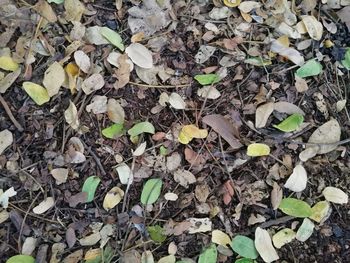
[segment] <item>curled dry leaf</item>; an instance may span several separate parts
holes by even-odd
[[[270,102],[267,103],[260,106],[256,109],[255,118],[255,127],[257,128],[261,128],[265,127],[269,117],[273,111],[274,109],[274,103]]]
[[[4,152],[6,148],[10,146],[13,142],[13,136],[11,132],[8,130],[6,129],[0,132],[0,155]]]
[[[79,128],[80,122],[79,122],[77,109],[75,105],[71,100],[69,106],[67,109],[64,113],[65,119],[68,124],[75,130],[76,130]]]
[[[82,85],[82,89],[84,92],[84,93],[88,95],[97,90],[101,89],[105,84],[105,83],[104,79],[102,75],[98,73],[95,73],[83,81]]]
[[[56,62],[52,63],[45,72],[43,81],[43,85],[46,87],[49,97],[52,97],[58,93],[61,86],[65,80],[66,76],[66,74],[63,68],[60,63]]]
[[[74,53],[74,57],[75,61],[78,66],[84,73],[88,73],[90,69],[91,64],[90,62],[90,58],[81,50],[79,50]]]
[[[54,206],[54,199],[51,197],[47,197],[46,199],[42,201],[39,205],[33,208],[33,213],[38,214],[42,214],[44,213],[52,207]]]
[[[131,43],[125,50],[126,53],[133,62],[134,63],[140,67],[145,68],[152,68],[153,66],[153,60],[151,51],[149,51],[146,47],[139,43]]]
[[[307,183],[307,173],[304,167],[300,164],[299,164],[294,167],[293,172],[288,179],[285,184],[284,187],[289,189],[290,190],[295,192],[299,192],[303,191],[306,187]]]
[[[259,227],[257,227],[255,233],[255,241],[254,241],[256,249],[265,262],[272,262],[279,259],[279,257],[274,247],[273,247],[271,239],[269,233],[265,230]]]

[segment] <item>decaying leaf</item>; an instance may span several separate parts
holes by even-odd
[[[107,112],[107,96],[104,96],[96,95],[91,99],[91,103],[86,106],[86,110],[87,112],[91,112],[91,111],[95,114],[99,114]]]
[[[116,100],[112,98],[108,100],[107,107],[107,114],[109,119],[115,123],[124,123],[125,116],[125,112],[123,108],[120,103]]]
[[[117,89],[124,87],[128,82],[129,84],[131,68],[129,60],[127,59],[127,55],[124,54],[119,56],[117,61],[118,65],[118,69],[115,70],[115,75],[117,78],[117,80],[114,86]]]
[[[265,230],[259,227],[257,227],[255,231],[255,239],[254,243],[257,251],[258,251],[260,256],[262,257],[265,262],[272,262],[279,259],[279,257],[274,247],[273,247],[271,239],[269,233]]]
[[[124,195],[124,191],[120,188],[118,187],[114,187],[108,191],[104,199],[103,204],[103,208],[108,211],[109,210],[115,207],[122,199]]]
[[[174,180],[184,187],[187,188],[189,184],[192,184],[196,182],[196,179],[194,175],[189,171],[183,169],[179,169],[174,172]]]
[[[69,21],[80,21],[84,12],[85,12],[85,7],[83,3],[82,3],[78,0],[65,0],[64,3],[64,7],[66,11],[65,14],[65,19]]]
[[[273,184],[273,190],[271,192],[271,202],[273,210],[276,210],[279,206],[283,196],[283,192],[281,187],[275,182]]]
[[[191,226],[188,229],[188,233],[191,234],[206,232],[208,232],[212,230],[212,223],[210,219],[208,218],[190,218],[186,221],[190,222]]]
[[[300,164],[299,164],[294,167],[293,172],[289,177],[284,186],[284,187],[289,189],[290,190],[295,192],[299,192],[303,191],[306,187],[307,183],[307,173],[304,167]]]
[[[197,95],[203,98],[212,99],[216,99],[220,97],[221,95],[221,94],[216,88],[216,87],[211,86],[207,86],[199,89],[198,88]]]

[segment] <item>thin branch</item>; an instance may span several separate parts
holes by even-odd
[[[24,129],[20,124],[15,118],[12,113],[12,112],[7,103],[1,95],[0,96],[0,102],[4,108],[5,110],[5,111],[9,117],[12,122],[19,131],[22,132],[24,131]]]

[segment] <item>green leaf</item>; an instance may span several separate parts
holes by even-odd
[[[296,76],[303,78],[320,74],[322,71],[322,66],[319,62],[314,59],[312,59],[308,61],[296,71]]]
[[[216,263],[217,261],[217,249],[215,244],[212,244],[202,252],[199,257],[198,262],[199,263]]]
[[[100,30],[100,32],[102,35],[104,37],[112,44],[118,48],[122,51],[124,51],[125,47],[123,43],[123,41],[120,35],[116,32],[112,30],[107,27],[102,27]]]
[[[160,147],[160,155],[165,156],[168,154],[168,149],[162,145]]]
[[[280,123],[278,125],[274,125],[272,126],[284,132],[291,132],[297,130],[300,126],[303,123],[304,119],[303,115],[296,113],[294,114],[293,114],[288,117]]]
[[[47,0],[49,4],[50,3],[60,4],[64,3],[64,0]]]
[[[153,226],[146,227],[150,235],[151,239],[157,243],[161,243],[165,241],[167,236],[166,237],[164,229],[161,226],[157,225]]]
[[[200,74],[202,75],[197,75],[193,78],[196,80],[202,85],[208,85],[216,83],[220,80],[218,75],[216,74]]]
[[[101,181],[99,177],[95,176],[89,176],[85,181],[82,188],[82,192],[86,192],[87,194],[87,198],[86,202],[90,202],[93,201],[96,189],[100,182]]]
[[[141,195],[141,200],[142,204],[146,205],[155,203],[159,197],[161,192],[162,184],[162,180],[160,179],[149,179],[144,186]]]
[[[346,51],[345,55],[344,60],[341,61],[342,65],[348,70],[350,70],[350,48],[347,48]]]
[[[291,216],[303,218],[308,217],[312,215],[312,210],[310,206],[305,202],[304,201],[293,198],[283,198],[279,206],[279,209],[286,214]]]
[[[123,124],[114,124],[102,130],[102,134],[106,137],[112,139],[114,139],[120,137],[124,132],[124,128]]]
[[[130,129],[128,130],[128,134],[133,137],[137,136],[143,133],[149,133],[153,134],[155,133],[155,129],[153,125],[149,122],[145,121],[146,122],[141,122],[136,124]]]
[[[234,262],[237,263],[254,263],[254,260],[247,258],[240,258],[242,259],[238,259]]]
[[[250,64],[256,66],[262,66],[260,67],[270,65],[272,64],[271,60],[263,59],[260,57],[250,57],[252,58],[245,59],[244,62],[248,64]]]
[[[231,245],[232,250],[241,256],[247,258],[251,259],[255,259],[258,257],[258,253],[255,247],[254,242],[253,240],[245,236],[240,235],[236,235],[232,240]]]
[[[26,255],[17,255],[13,256],[6,261],[6,263],[35,263],[35,259],[33,257]]]

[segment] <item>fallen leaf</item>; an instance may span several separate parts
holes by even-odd
[[[147,133],[154,134],[155,132],[155,130],[154,125],[147,121],[143,122],[141,122],[136,124],[130,129],[128,130],[128,134],[133,137],[137,136],[143,133]]]
[[[66,67],[65,68],[66,74],[67,72],[68,80],[68,85],[70,90],[72,94],[76,93],[76,84],[77,78],[79,74],[79,70],[78,66],[74,63],[68,63]]]
[[[152,240],[158,243],[161,243],[165,241],[167,237],[165,233],[165,232],[164,228],[158,225],[153,225],[155,226],[148,226],[147,229],[148,233],[149,233]]]
[[[11,71],[13,72],[18,70],[19,68],[19,64],[14,61],[11,57],[7,56],[1,56],[0,59],[0,68],[7,71]]]
[[[279,206],[283,196],[283,192],[281,187],[275,182],[273,184],[273,190],[271,192],[271,202],[273,210],[276,210]]]
[[[141,258],[141,263],[154,263],[154,260],[152,252],[149,250],[147,250],[143,252]]]
[[[123,41],[121,37],[118,33],[107,27],[103,27],[99,29],[101,30],[100,31],[101,35],[105,38],[112,44],[122,51],[126,50],[125,49],[125,45],[124,47]]]
[[[179,110],[187,108],[186,107],[186,103],[180,95],[174,92],[170,94],[168,102],[169,102],[172,107]]]
[[[259,8],[260,8],[261,4],[261,3],[253,1],[243,1],[245,2],[241,2],[238,7],[240,11],[241,10],[244,13],[249,13],[253,10]]]
[[[205,163],[206,161],[202,154],[197,154],[196,152],[189,148],[185,148],[184,153],[186,161],[190,163],[193,166],[199,166]]]
[[[259,214],[256,215],[252,213],[249,217],[248,220],[248,226],[255,225],[253,224],[261,223],[266,221],[266,218],[263,216]]]
[[[43,87],[35,83],[26,81],[22,83],[23,88],[26,92],[33,100],[37,105],[42,105],[50,100],[50,98],[46,89]]]
[[[271,239],[269,233],[265,230],[259,227],[257,227],[255,231],[255,239],[254,243],[257,251],[262,258],[265,262],[272,262],[279,259],[279,257],[274,247],[273,247]]]
[[[143,189],[141,195],[141,203],[144,203],[142,204],[147,205],[155,203],[158,199],[160,195],[161,191],[162,185],[163,184],[161,179],[149,179],[143,187]]]
[[[225,205],[228,205],[231,201],[234,194],[234,186],[232,181],[231,180],[227,180],[223,185],[224,194],[223,199]]]
[[[21,250],[22,255],[31,255],[34,251],[37,246],[37,238],[31,237],[26,237],[22,246],[22,252]]]
[[[278,102],[274,103],[274,110],[275,110],[282,113],[292,114],[296,114],[305,115],[305,112],[302,110],[297,106],[291,103],[283,101]]]
[[[199,256],[198,261],[198,263],[216,263],[217,261],[217,255],[218,257],[217,249],[215,244],[212,244],[204,250]]]
[[[97,90],[101,89],[105,84],[105,83],[104,79],[102,75],[98,73],[95,73],[83,81],[82,85],[82,89],[84,92],[84,93],[88,95]]]
[[[56,62],[52,63],[47,69],[44,74],[43,84],[47,90],[49,97],[53,97],[54,95],[58,94],[60,88],[64,82],[66,77],[66,74],[63,68],[60,63]]]
[[[79,50],[75,52],[74,55],[75,62],[80,69],[85,73],[88,73],[90,69],[91,66],[90,59],[82,50]]]
[[[89,176],[85,181],[82,188],[82,192],[83,192],[87,193],[87,197],[86,202],[92,202],[94,198],[95,194],[96,191],[99,184],[101,180],[99,177],[95,176]]]
[[[208,86],[201,88],[197,90],[197,95],[203,98],[212,99],[216,99],[220,97],[221,95],[221,94],[215,87],[211,86]]]
[[[212,230],[212,223],[210,219],[208,218],[189,218],[187,221],[191,223],[191,225],[188,229],[188,233],[191,234],[199,233],[208,232]]]
[[[84,12],[86,11],[84,4],[83,4],[78,0],[66,0],[64,1],[65,15],[65,19],[68,21],[80,21]]]
[[[319,75],[322,71],[322,66],[319,62],[314,59],[312,59],[308,61],[297,70],[295,75],[299,77],[300,78],[306,78],[306,77]]]
[[[194,175],[189,171],[183,169],[179,169],[174,172],[174,178],[175,182],[179,183],[182,186],[186,188],[187,188],[189,184],[192,184],[196,182],[196,179]]]
[[[8,90],[7,89],[11,87],[11,86],[16,80],[21,73],[21,68],[19,68],[13,72],[7,74],[4,78],[0,79],[0,93],[4,93]]]
[[[308,33],[312,39],[316,40],[320,40],[322,37],[323,32],[323,28],[322,23],[317,20],[314,16],[308,15],[302,15],[301,17],[302,21],[304,24]]]
[[[127,55],[123,54],[124,55],[120,55],[118,59],[118,64],[119,66],[117,70],[115,70],[115,75],[117,78],[117,80],[114,85],[114,88],[118,89],[122,88],[127,84],[129,83],[130,77],[131,68],[129,60],[127,57]],[[131,63],[133,66],[132,62]]]
[[[0,154],[1,156],[8,146],[9,147],[13,142],[13,136],[11,132],[9,130],[5,129],[0,132]]]
[[[122,163],[116,167],[116,170],[118,174],[120,182],[125,185],[127,185],[129,181],[129,178],[132,177],[132,172],[128,165],[124,163]]]
[[[112,52],[108,54],[107,61],[112,65],[118,68],[121,66],[119,62],[118,61],[120,57],[123,54],[121,54],[117,52]],[[134,65],[132,61],[128,58],[127,57],[126,62],[129,66],[130,73],[134,68]]]
[[[4,208],[6,209],[8,206],[9,198],[15,196],[17,193],[12,186],[11,188],[7,189],[4,193],[2,189],[0,189],[0,205]]]
[[[206,202],[208,197],[210,193],[210,190],[207,184],[205,183],[201,183],[203,184],[197,184],[195,188],[195,196],[199,202],[204,203]]]
[[[16,255],[11,257],[5,262],[8,263],[35,263],[35,259],[31,256],[27,255]]]
[[[201,64],[205,62],[213,55],[216,50],[216,48],[211,46],[203,45],[201,45],[196,55],[195,56],[195,62],[199,64]]]
[[[140,144],[134,152],[133,150],[133,156],[139,156],[143,155],[146,149],[147,145],[147,144],[148,143],[144,142]]]
[[[307,83],[306,80],[301,78],[297,76],[295,76],[295,86],[297,91],[301,93],[307,91],[308,89],[309,88]]]
[[[344,100],[340,100],[336,102],[336,106],[337,112],[339,112],[343,110],[346,106],[347,101],[345,98]],[[1,83],[0,86],[1,88]]]
[[[152,68],[153,66],[153,61],[152,54],[146,47],[139,43],[132,43],[127,47],[125,51],[126,53],[132,61],[134,63],[138,66],[144,68]]]
[[[103,204],[103,208],[107,211],[113,208],[118,204],[119,204],[122,199],[124,195],[124,191],[120,188],[118,187],[114,187],[108,191],[104,199]]]
[[[7,218],[8,220],[10,215],[9,212],[4,209],[5,210],[0,211],[0,224],[1,224],[7,220]]]
[[[312,234],[315,226],[313,222],[307,218],[304,218],[302,225],[299,228],[296,234],[296,239],[302,242],[305,242]]]
[[[94,26],[87,28],[85,33],[85,37],[89,43],[96,45],[104,45],[109,44],[109,41],[105,38],[102,36],[101,31],[102,27],[98,26]]]
[[[120,103],[116,100],[112,98],[108,100],[107,107],[107,114],[109,119],[115,123],[119,123],[120,124],[124,123],[125,117],[125,112],[123,108]]]
[[[304,64],[304,57],[301,55],[302,54],[295,49],[290,47],[286,47],[282,45],[282,44],[275,40],[273,41],[272,41],[270,49],[272,52],[277,53],[282,56],[285,57],[291,61],[295,64],[300,66]]]
[[[69,106],[67,109],[64,113],[65,118],[66,122],[70,125],[72,129],[76,130],[78,129],[80,124],[78,116],[78,112],[76,107],[74,103],[71,100]]]
[[[178,138],[179,142],[183,144],[187,144],[194,138],[200,139],[202,138],[206,138],[208,134],[208,131],[205,129],[200,129],[194,125],[192,124],[188,125],[183,126],[179,134]]]
[[[212,235],[211,242],[213,243],[227,247],[227,245],[231,243],[231,239],[227,234],[220,230],[214,230],[212,231]]]
[[[66,182],[68,177],[68,169],[64,168],[56,168],[51,170],[51,174],[54,178],[56,181],[56,185],[59,185]]]
[[[170,255],[163,257],[159,259],[157,263],[175,263],[176,261],[176,257],[173,255]]]
[[[87,112],[91,112],[91,111],[95,114],[101,114],[107,112],[107,97],[105,96],[96,95],[91,99],[91,103],[86,106],[86,110]]]
[[[273,111],[274,109],[274,103],[270,102],[267,103],[260,106],[256,109],[255,118],[255,127],[257,128],[261,128],[265,127],[269,117]]]
[[[203,74],[199,75],[195,75],[194,78],[196,80],[200,83],[199,84],[203,85],[203,86],[207,85],[211,85],[220,81],[220,79],[218,75],[216,74]]]
[[[302,123],[303,123],[304,119],[303,115],[296,113],[294,113],[277,125],[274,125],[272,126],[284,132],[292,132],[298,129]]]
[[[208,115],[206,116],[202,119],[203,123],[207,124],[208,125],[216,132],[226,141],[228,142],[231,147],[235,150],[240,148],[244,145],[242,145],[237,137],[239,136],[239,127],[234,125],[229,121],[226,119],[221,115],[217,114],[212,114],[214,115]]]
[[[283,198],[279,206],[279,209],[286,214],[291,216],[298,217],[302,218],[311,216],[312,215],[312,211],[310,206],[305,202],[304,201],[293,198]]]
[[[33,208],[33,213],[36,214],[42,214],[44,213],[54,206],[55,201],[54,201],[53,197],[47,197],[46,199],[39,203],[39,205]]]
[[[259,254],[255,247],[254,242],[253,240],[245,236],[240,235],[236,235],[232,240],[231,245],[232,250],[241,256],[246,258],[255,259],[257,258]]]
[[[96,244],[100,241],[101,237],[100,233],[98,232],[96,232],[89,235],[84,237],[84,238],[79,239],[79,242],[81,246],[92,246]],[[78,262],[80,262],[79,260]]]
[[[321,202],[317,202],[312,208],[312,214],[309,218],[319,223],[320,223],[323,221],[330,215],[331,209],[330,205],[328,201],[319,201]]]
[[[296,234],[292,229],[288,228],[284,228],[273,235],[272,239],[273,241],[273,245],[277,248],[279,249],[286,244],[287,244],[294,240],[296,236]]]
[[[166,193],[164,196],[165,199],[169,201],[176,201],[178,199],[178,195],[174,193],[168,192],[170,193]]]
[[[307,173],[304,167],[300,164],[299,164],[294,167],[293,172],[289,177],[284,186],[286,188],[290,190],[295,192],[299,192],[303,191],[306,187],[307,183]]]
[[[115,139],[123,135],[124,133],[124,125],[122,124],[114,124],[110,126],[106,128],[105,128],[101,131],[102,135],[103,135],[108,138],[113,139]]]
[[[322,192],[322,193],[327,201],[338,204],[344,204],[348,203],[348,196],[345,192],[338,188],[334,187],[326,187]]]
[[[247,155],[250,156],[254,157],[259,156],[265,156],[270,154],[270,147],[268,145],[260,143],[255,143],[248,145],[247,150]]]
[[[35,5],[34,7],[37,12],[44,18],[49,22],[53,23],[57,21],[57,17],[55,13],[50,5],[47,1],[43,0],[39,0]]]
[[[229,7],[237,7],[241,2],[241,0],[224,0],[224,4]]]

